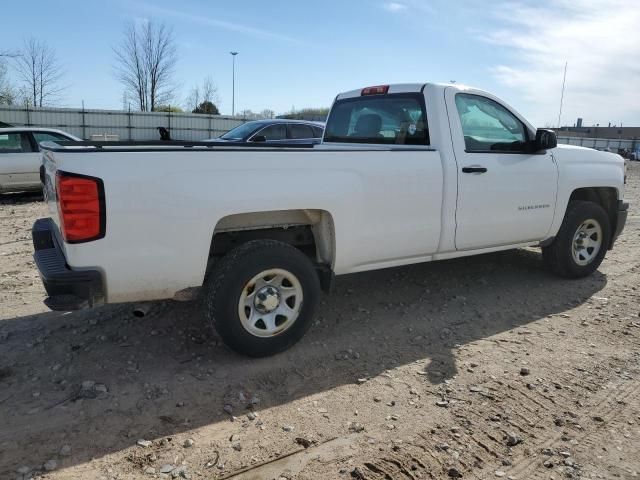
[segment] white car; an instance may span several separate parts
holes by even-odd
[[[198,292],[206,315],[229,346],[246,355],[261,356],[282,351],[298,340],[311,325],[321,289],[330,290],[333,276],[530,246],[542,247],[542,259],[554,273],[569,278],[585,277],[596,270],[626,223],[628,204],[624,202],[624,161],[619,155],[576,146],[558,145],[553,130],[537,130],[510,106],[492,94],[457,84],[403,84],[363,88],[338,95],[329,114],[321,146],[218,145],[205,142],[178,145],[126,144],[96,147],[45,147],[45,195],[52,218],[38,220],[32,228],[36,263],[49,296],[46,302],[52,309],[69,309],[98,304],[174,298],[184,300]]]
[[[19,191],[27,191],[38,190],[42,188],[39,173],[39,169],[42,163],[39,143],[47,141],[80,141],[81,139],[63,131],[55,129],[32,127],[16,127],[14,128],[0,128],[0,193]]]

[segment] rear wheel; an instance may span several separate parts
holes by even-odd
[[[562,225],[553,243],[549,246],[542,249],[543,257],[546,264],[554,273],[567,278],[579,278],[589,275],[598,268],[604,258],[608,247],[610,236],[610,222],[606,211],[598,204],[586,201],[571,201],[568,206]]]
[[[244,244],[229,252],[215,267],[205,285],[205,313],[227,345],[239,353],[255,357],[267,356],[283,351],[299,340],[310,327],[320,292],[319,278],[310,260],[299,250],[287,244],[271,240],[256,240]]]

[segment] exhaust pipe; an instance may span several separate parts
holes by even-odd
[[[132,312],[133,316],[137,318],[142,318],[146,316],[149,312],[151,307],[149,304],[140,304],[135,306]]]

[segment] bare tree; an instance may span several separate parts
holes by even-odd
[[[56,57],[55,51],[44,42],[32,37],[25,41],[23,47],[16,58],[16,70],[23,83],[27,93],[26,100],[34,106],[43,106],[51,103],[57,99],[65,88],[60,82],[64,72]]]
[[[259,114],[257,114],[251,110],[250,109],[246,109],[239,112],[237,112],[237,117],[238,116],[243,119],[251,120],[258,119],[260,118]]]
[[[200,107],[202,103],[211,104],[219,108],[219,98],[217,88],[211,76],[206,76],[201,86],[197,85],[192,88],[186,100],[186,109],[192,112]]]
[[[113,49],[116,57],[116,74],[131,99],[135,99],[140,111],[154,111],[157,106],[170,103],[174,92],[174,87],[172,80],[177,59],[177,55],[172,31],[163,24],[156,24],[150,21],[138,26],[132,23],[126,24],[123,41],[119,46]]]
[[[8,67],[5,61],[0,58],[0,104],[11,105],[18,103],[18,97],[19,93],[9,80],[8,75]]]
[[[266,109],[261,112],[260,112],[259,116],[264,119],[272,119],[275,117],[275,113],[273,110],[269,109]]]
[[[148,111],[148,77],[144,57],[142,41],[139,38],[138,28],[133,24],[128,24],[125,28],[123,41],[119,48],[114,50],[117,62],[117,74],[127,93],[131,97],[136,99],[140,111]]]
[[[127,90],[124,90],[122,96],[122,110],[126,110],[124,111],[130,110],[130,105],[129,94]]]
[[[196,109],[201,101],[200,87],[196,84],[190,91],[185,101],[185,104],[187,111],[192,111]]]
[[[208,76],[203,80],[202,93],[202,97],[203,101],[206,101],[218,104],[219,102],[217,87],[210,76]]]

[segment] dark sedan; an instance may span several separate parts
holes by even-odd
[[[323,135],[324,127],[322,123],[296,120],[274,119],[269,120],[262,120],[250,121],[236,127],[220,137],[209,139],[209,141],[222,141],[239,143],[252,142],[262,142],[282,144],[306,144],[311,143],[315,144],[320,143]]]

